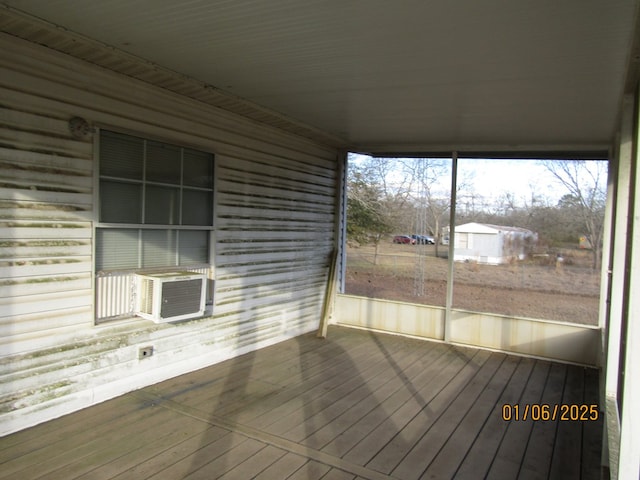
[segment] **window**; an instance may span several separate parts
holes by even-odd
[[[214,171],[213,154],[120,133],[102,130],[100,134],[99,161],[99,220],[96,232],[96,271],[132,270],[150,268],[209,264],[209,251],[210,233],[213,228],[213,193]]]
[[[99,158],[97,199],[99,210],[95,233],[96,305],[96,319],[97,323],[134,316],[136,312],[135,272],[190,271],[207,275],[208,283],[206,303],[212,306],[214,285],[210,254],[214,221],[214,157],[211,153],[102,129],[99,138]]]

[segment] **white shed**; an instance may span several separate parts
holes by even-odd
[[[527,229],[516,227],[491,225],[472,222],[455,227],[455,238],[454,261],[472,261],[485,264],[503,264],[516,259],[523,260],[537,241],[537,234]]]

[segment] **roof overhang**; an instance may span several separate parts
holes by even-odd
[[[268,2],[195,0],[187,3],[117,0],[105,2],[6,0],[0,11],[0,23],[3,31],[226,110],[340,148],[380,155],[398,154],[419,155],[457,151],[466,156],[541,157],[605,158],[616,134],[622,98],[637,86],[640,52],[638,48],[638,0],[538,2],[460,1],[393,3],[382,0],[334,3],[321,1],[299,2],[272,0]]]

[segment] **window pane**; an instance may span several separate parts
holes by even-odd
[[[179,185],[181,180],[180,169],[181,160],[180,155],[180,148],[172,145],[149,141],[147,145],[146,176],[147,181],[166,183]]]
[[[179,218],[179,189],[177,188],[155,186],[151,185],[147,185],[146,189],[145,210],[145,224],[151,224],[174,225],[178,224]]]
[[[212,188],[213,182],[213,155],[203,152],[187,149],[184,150],[183,185],[205,188]]]
[[[102,131],[100,137],[100,175],[140,180],[142,179],[142,170],[144,150],[144,141],[139,138],[127,135],[106,131]]]
[[[184,189],[183,194],[182,225],[196,225],[209,226],[213,225],[213,196],[211,192],[196,191]]]
[[[126,229],[96,229],[96,271],[106,270],[129,269],[138,268],[138,230]]]
[[[141,222],[141,204],[142,186],[138,184],[134,184],[102,180],[100,183],[100,221],[107,223],[128,223],[135,224]]]
[[[209,263],[209,241],[209,231],[181,231],[179,234],[179,264],[182,265]]]
[[[142,267],[155,267],[172,266],[176,265],[176,231],[172,230],[142,230]]]

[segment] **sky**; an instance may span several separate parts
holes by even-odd
[[[460,159],[458,163],[458,172],[459,180],[463,180],[466,174],[472,174],[473,190],[484,197],[498,199],[506,193],[512,193],[518,201],[523,198],[530,199],[533,191],[538,196],[548,199],[554,203],[567,192],[558,186],[557,182],[547,170],[536,160],[478,160]]]
[[[458,183],[470,184],[470,190],[482,197],[487,202],[498,201],[507,193],[512,194],[518,205],[522,206],[525,200],[529,202],[533,193],[542,201],[554,204],[568,192],[538,160],[512,160],[500,159],[496,160],[484,159],[458,159]],[[447,191],[450,187],[450,177],[448,176],[442,180],[442,189]],[[366,160],[366,156],[358,155],[349,161],[357,164]]]

